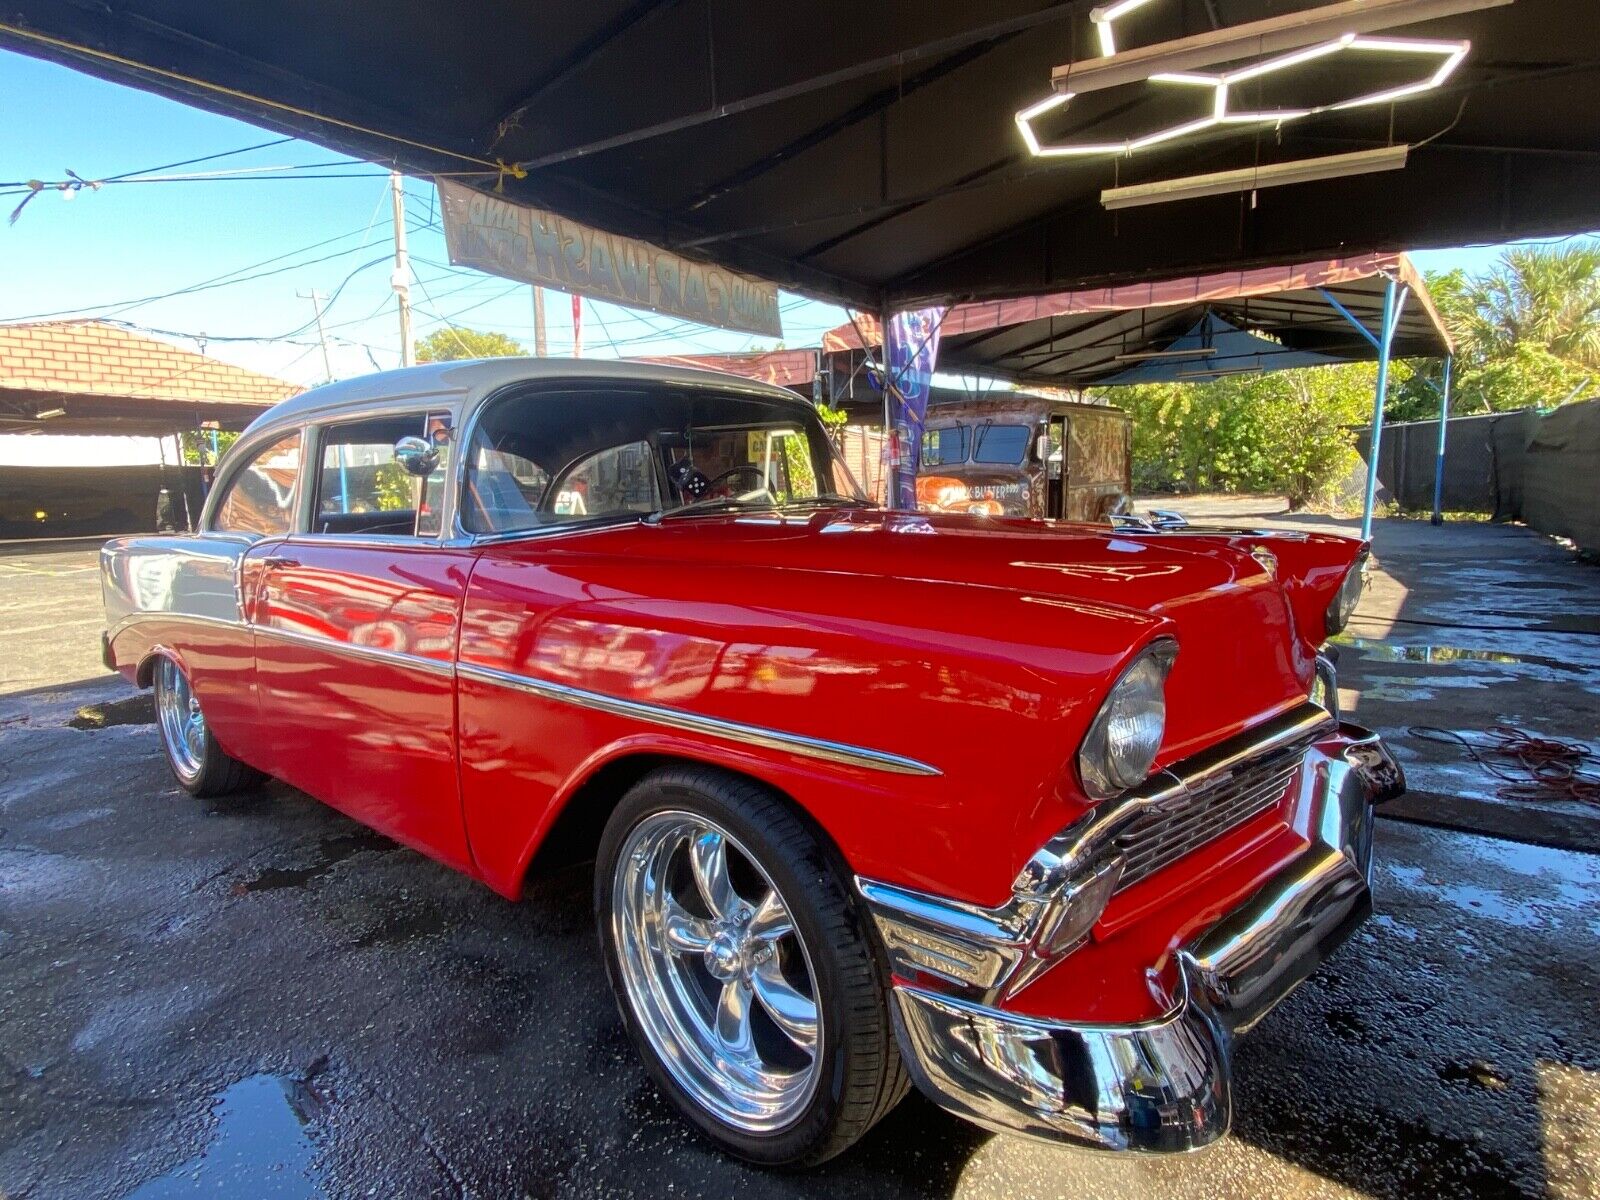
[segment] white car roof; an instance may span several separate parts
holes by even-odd
[[[663,383],[740,392],[810,406],[794,392],[768,384],[718,372],[615,360],[515,357],[503,357],[427,364],[368,375],[315,388],[276,404],[250,424],[247,434],[273,427],[301,424],[351,410],[370,412],[374,407],[413,406],[427,398],[466,398],[473,403],[509,384],[538,381],[588,383],[608,381],[633,384]]]

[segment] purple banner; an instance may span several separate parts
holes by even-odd
[[[891,503],[894,508],[911,511],[917,510],[916,480],[920,464],[923,430],[932,377],[937,357],[940,326],[947,310],[937,307],[896,313],[890,320],[885,336],[886,389],[891,397],[893,445],[899,450],[898,467],[893,476],[895,484]]]

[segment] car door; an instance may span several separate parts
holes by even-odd
[[[443,544],[450,414],[419,410],[326,425],[315,432],[305,529],[252,555],[260,559],[253,605],[259,703],[271,773],[386,834],[462,869],[471,869],[461,814],[454,745],[455,685],[453,659],[472,552]],[[422,436],[437,439],[439,462],[427,479],[410,476],[394,455],[397,440]]]

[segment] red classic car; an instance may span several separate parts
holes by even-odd
[[[1342,626],[1361,591],[1361,544],[1324,535],[1149,529],[882,511],[863,500],[810,406],[785,391],[695,371],[567,361],[498,360],[422,367],[319,388],[271,409],[227,453],[196,534],[114,540],[103,551],[107,664],[156,692],[160,736],[177,779],[193,794],[218,794],[271,774],[516,899],[531,869],[592,856],[598,937],[623,1019],[650,1072],[691,1123],[724,1148],[762,1164],[813,1164],[851,1145],[916,1082],[935,1102],[984,1126],[1094,1147],[1181,1151],[1216,1140],[1230,1124],[1230,1043],[1307,975],[1370,911],[1371,804],[1399,790],[1399,771],[1376,736],[1339,719],[1332,669],[1317,647]]]

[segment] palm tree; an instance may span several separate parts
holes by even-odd
[[[1508,249],[1485,275],[1466,281],[1458,308],[1454,295],[1446,302],[1462,325],[1453,329],[1467,357],[1481,361],[1510,356],[1519,344],[1541,346],[1557,358],[1585,367],[1600,368],[1600,246],[1570,245],[1555,248],[1521,247]]]

